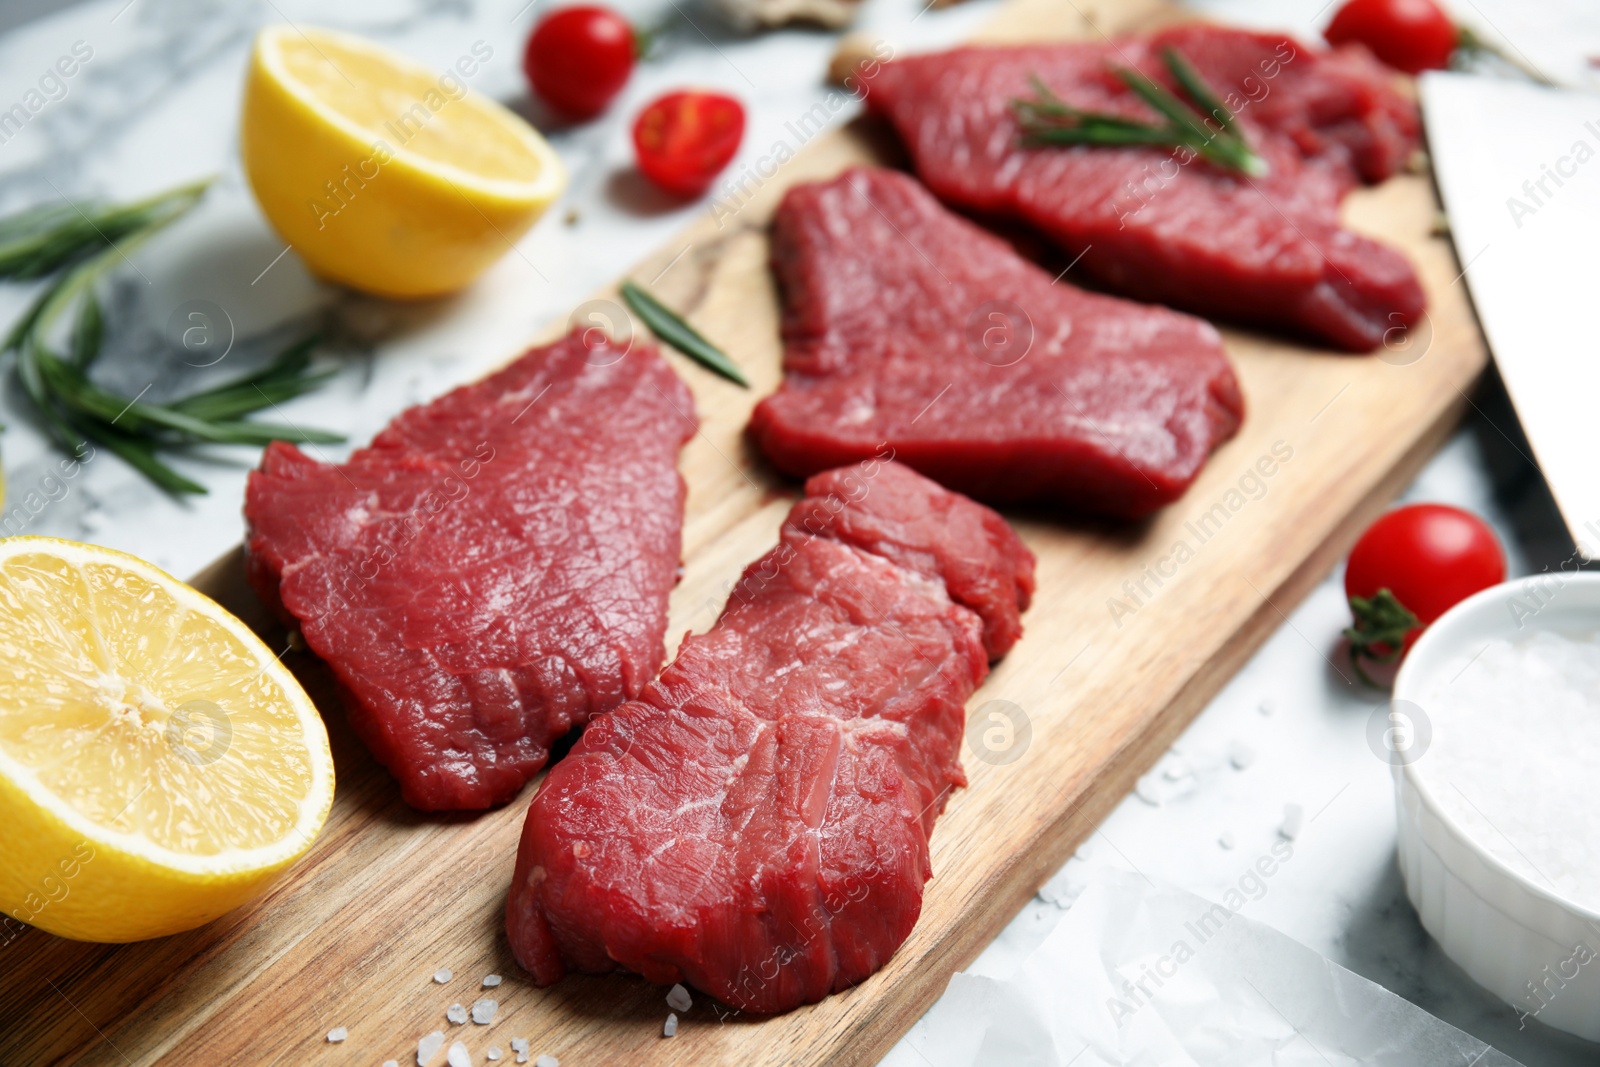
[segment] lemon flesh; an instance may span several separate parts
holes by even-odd
[[[246,79],[241,135],[243,162],[256,197],[272,225],[317,274],[364,291],[391,297],[429,297],[460,289],[504,255],[562,192],[567,178],[558,157],[539,134],[509,110],[471,90],[458,70],[434,71],[359,37],[323,30],[274,25],[258,33]]]
[[[143,561],[108,549],[39,537],[0,539],[0,812],[0,911],[61,936],[94,941],[127,941],[159,936],[201,925],[248,900],[308,849],[327,817],[333,794],[333,767],[325,729],[311,701],[278,659],[242,622],[196,591]]]

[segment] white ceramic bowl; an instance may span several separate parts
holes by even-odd
[[[1471,839],[1430,794],[1425,776],[1426,750],[1396,764],[1399,861],[1407,893],[1428,932],[1474,980],[1538,1022],[1600,1042],[1600,914],[1522,875]],[[1460,656],[1473,656],[1490,638],[1519,639],[1539,630],[1591,634],[1600,632],[1600,573],[1544,574],[1486,589],[1457,605],[1429,627],[1410,651],[1395,681],[1394,698],[1430,713],[1425,701],[1441,671],[1460,671]],[[1575,822],[1596,817],[1592,812],[1576,810],[1566,814]],[[1597,955],[1584,963],[1580,944]]]

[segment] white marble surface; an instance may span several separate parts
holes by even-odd
[[[526,109],[519,66],[521,42],[537,11],[515,0],[312,3],[307,0],[95,0],[0,35],[0,109],[20,98],[51,60],[82,39],[95,56],[19,135],[0,146],[0,212],[66,195],[127,197],[214,171],[223,179],[203,210],[137,261],[149,280],[127,271],[118,294],[120,320],[156,331],[184,300],[208,299],[229,313],[239,338],[224,367],[240,366],[292,324],[336,305],[366,338],[336,355],[344,369],[334,385],[285,408],[295,423],[338,428],[363,442],[398,409],[478,374],[707,207],[668,205],[630,174],[626,120],[655,92],[686,83],[726,87],[750,104],[751,125],[735,171],[787,137],[784,124],[817,102],[833,35],[793,30],[750,40],[728,36],[694,7],[622,5],[639,16],[673,14],[662,58],[644,67],[606,119],[552,135],[574,176],[568,196],[473,290],[453,300],[401,309],[336,294],[308,278],[291,253],[261,274],[284,248],[261,221],[242,182],[236,158],[236,122],[243,58],[253,28],[268,21],[310,21],[369,34],[441,68],[482,38],[495,50],[473,87]],[[1214,898],[1277,833],[1287,804],[1301,804],[1308,821],[1291,862],[1249,913],[1531,1065],[1597,1063],[1600,1050],[1533,1025],[1528,1030],[1440,955],[1406,903],[1394,861],[1394,820],[1387,768],[1366,747],[1365,730],[1376,696],[1345,682],[1334,665],[1345,612],[1336,574],[1329,577],[1196,721],[1136,795],[1126,799],[1046,890],[1066,902],[1091,864],[1132,868]],[[180,464],[212,492],[183,502],[164,496],[108,455],[97,459],[25,522],[28,531],[95,541],[134,552],[180,574],[192,572],[239,540],[242,481],[255,456],[249,450],[220,450]],[[1478,411],[1407,495],[1462,504],[1490,516],[1510,547],[1514,574],[1556,564],[1571,552],[1503,398],[1491,382],[1477,399]],[[958,39],[986,18],[996,0],[920,14],[916,0],[866,0],[863,25],[902,46],[930,45]],[[8,372],[0,405],[11,515],[53,458]],[[186,391],[200,373],[132,338],[114,352],[122,388]],[[976,964],[984,973],[1005,974],[1064,914],[1040,898],[1026,908]],[[1226,13],[1309,24],[1322,0],[1278,6],[1247,0],[1211,0]],[[900,1067],[920,1064],[918,1026],[884,1062]],[[27,293],[0,291],[0,316],[9,321]]]

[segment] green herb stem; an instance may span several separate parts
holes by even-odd
[[[750,385],[740,369],[727,355],[701,335],[680,316],[634,282],[625,280],[620,287],[621,295],[630,308],[638,315],[658,338],[718,374],[746,388]]]

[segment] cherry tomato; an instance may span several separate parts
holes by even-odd
[[[642,110],[632,130],[639,170],[655,185],[678,196],[691,197],[702,195],[737,152],[745,128],[745,111],[737,99],[719,93],[695,91],[677,91],[661,97]]]
[[[618,13],[601,6],[572,6],[554,11],[539,21],[528,41],[524,58],[524,70],[535,92],[551,106],[574,119],[589,119],[601,113],[627,82],[638,53],[632,26]]]
[[[1333,46],[1356,41],[1363,44],[1385,63],[1407,73],[1416,74],[1424,70],[1445,68],[1459,41],[1459,30],[1444,11],[1432,0],[1349,0],[1335,14],[1323,36]]]
[[[1347,562],[1344,587],[1356,622],[1346,633],[1358,671],[1362,657],[1384,663],[1396,661],[1427,626],[1460,600],[1505,579],[1505,559],[1500,543],[1491,529],[1479,518],[1458,508],[1435,504],[1417,504],[1390,511],[1372,524],[1356,543]]]

